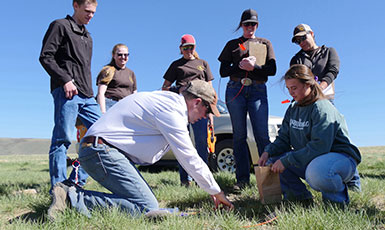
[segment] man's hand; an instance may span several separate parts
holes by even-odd
[[[258,165],[261,166],[265,166],[266,163],[269,157],[269,156],[268,152],[263,152],[263,153],[259,159],[258,161]]]
[[[220,192],[220,193],[213,195],[210,196],[214,199],[213,200],[215,205],[215,209],[218,209],[219,205],[222,204],[224,205],[226,210],[230,210],[234,209],[234,207],[232,203],[226,198],[223,191]]]
[[[276,173],[282,173],[285,169],[285,168],[281,161],[279,160],[277,160],[273,165],[271,168],[271,172],[272,171]]]
[[[72,83],[74,82],[70,81],[66,83],[63,87],[65,94],[66,98],[68,99],[72,99],[73,96],[78,94],[78,92],[77,87]]]

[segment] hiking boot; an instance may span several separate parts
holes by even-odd
[[[48,210],[48,217],[50,220],[54,220],[57,218],[58,214],[62,212],[66,209],[68,200],[68,195],[67,197],[68,190],[68,186],[60,182],[59,182],[53,187],[52,192],[52,196],[53,200]]]
[[[246,182],[240,182],[236,183],[233,187],[233,190],[238,191],[240,191],[244,189],[245,188],[250,186],[250,184]]]

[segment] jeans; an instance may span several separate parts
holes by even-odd
[[[122,153],[117,149],[104,144],[92,144],[92,145],[81,148],[79,152],[79,161],[87,173],[95,180],[113,194],[80,189],[74,190],[69,190],[68,194],[72,206],[80,212],[89,216],[91,210],[97,207],[117,207],[121,210],[126,212],[134,216],[137,216],[144,212],[158,209],[158,202],[149,186],[133,163]]]
[[[117,101],[106,97],[105,99],[105,103],[106,111],[107,111],[114,105],[119,101]]]
[[[249,151],[247,143],[247,112],[249,115],[251,124],[259,155],[263,153],[265,146],[270,143],[268,132],[268,106],[266,86],[265,84],[259,84],[253,83],[252,85],[242,87],[242,83],[229,80],[227,85],[226,94],[226,104],[229,111],[233,130],[233,146],[236,165],[236,175],[237,183],[249,183],[250,177],[250,166]]]
[[[195,146],[199,155],[203,160],[207,165],[208,159],[208,152],[207,147],[208,149],[207,140],[207,129],[208,119],[202,119],[192,124],[192,128],[194,133]],[[179,171],[181,183],[187,183],[187,182],[192,180],[192,179],[178,162],[179,167]]]
[[[350,181],[346,183],[349,189],[354,191],[359,192],[361,191],[361,185],[359,173],[357,167],[354,174],[354,175]],[[334,98],[329,98],[328,100],[335,106],[334,102]]]
[[[336,203],[349,204],[349,198],[346,183],[352,178],[356,170],[357,165],[354,159],[346,154],[330,152],[314,158],[305,168],[299,168],[292,166],[287,167],[280,175],[281,188],[285,199],[288,200],[300,200],[311,199],[312,195],[307,189],[304,183],[299,178],[305,179],[312,189],[321,192],[324,201],[330,201]],[[283,156],[270,158],[267,164],[274,162]]]
[[[54,126],[49,153],[49,166],[51,189],[58,182],[66,181],[67,175],[66,154],[69,147],[75,131],[76,118],[79,117],[83,124],[88,128],[101,116],[101,112],[99,106],[94,98],[90,98],[86,97],[80,93],[76,95],[70,100],[66,98],[62,87],[58,87],[51,92],[54,100]],[[81,186],[85,184],[88,175],[80,166],[78,174],[78,184]],[[69,178],[71,181],[75,182],[76,178],[75,170],[73,170]]]

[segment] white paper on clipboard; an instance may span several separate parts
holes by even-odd
[[[249,43],[248,41],[249,56],[254,56],[256,59],[255,65],[256,64],[260,66],[265,65],[266,61],[267,52],[267,48],[266,45],[261,43],[250,41]]]

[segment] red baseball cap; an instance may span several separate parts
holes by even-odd
[[[192,35],[188,34],[184,34],[186,35],[183,35],[181,39],[181,43],[180,45],[181,47],[189,45],[193,45],[195,46],[196,44],[195,39]]]

